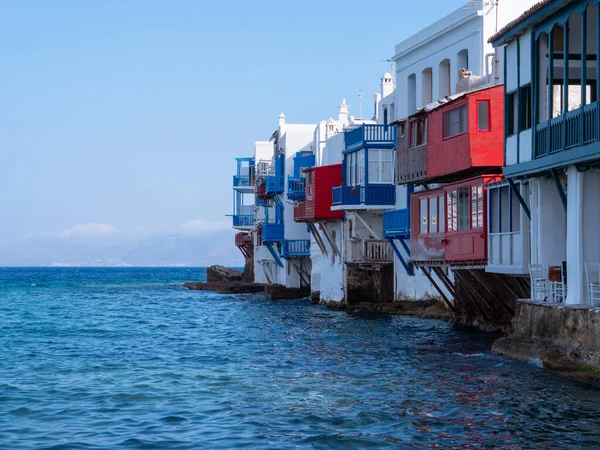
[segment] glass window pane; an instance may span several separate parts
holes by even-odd
[[[511,207],[512,213],[511,232],[520,232],[521,207],[517,196],[511,189],[512,196],[511,203],[512,201]],[[519,186],[521,185],[516,185]]]
[[[357,153],[358,178],[358,181],[357,179],[359,185],[364,186],[365,184],[365,175],[364,154],[364,150],[359,150]]]
[[[427,234],[428,228],[427,229],[428,220],[427,199],[428,198],[422,198],[420,201],[420,218],[421,216],[420,225],[420,233],[423,234]]]
[[[499,188],[491,188],[487,191],[489,192],[490,212],[490,219],[491,223],[488,226],[490,233],[498,233],[498,213],[499,215],[498,206],[498,202]]]
[[[457,191],[449,191],[447,195],[447,208],[446,212],[447,220],[447,225],[448,231],[456,231],[458,227],[457,224]]]
[[[379,150],[370,149],[368,152],[368,175],[370,183],[376,183],[380,182],[380,175],[379,154]]]
[[[429,206],[430,228],[430,233],[438,233],[438,216],[437,197],[431,197],[429,200]]]
[[[510,212],[509,205],[509,191],[510,187],[506,186],[500,187],[500,212],[501,216],[500,227],[500,232],[505,233],[510,232],[509,223],[509,210]]]
[[[458,227],[459,231],[467,230],[470,228],[469,223],[469,187],[458,189]]]
[[[439,212],[438,216],[439,220],[439,224],[438,228],[440,233],[444,233],[445,231],[445,219],[444,221],[445,216],[444,209],[444,197],[445,196],[441,195],[438,202],[439,208]]]
[[[478,131],[489,131],[489,102],[485,101],[481,101],[477,102],[478,122]]]

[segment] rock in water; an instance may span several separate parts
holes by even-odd
[[[238,270],[230,268],[225,267],[220,265],[213,265],[207,269],[207,283],[214,283],[230,281],[232,282],[237,281],[241,281],[242,276],[242,272]]]
[[[253,258],[247,258],[246,261],[243,274],[242,273],[241,281],[247,283],[252,283],[254,280],[254,262]]]

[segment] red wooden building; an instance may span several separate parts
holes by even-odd
[[[342,164],[314,167],[310,169],[306,170],[306,183],[305,185],[306,197],[305,201],[301,202],[295,207],[294,216],[295,221],[300,222],[305,222],[335,220],[340,220],[344,218],[344,211],[331,211],[332,203],[332,187],[342,185]]]
[[[428,105],[407,120],[398,122],[397,165],[397,184],[413,183],[418,184],[451,182],[482,174],[500,173],[503,162],[504,118],[504,87],[500,85],[459,94]]]
[[[425,190],[411,194],[411,260],[426,266],[437,265],[463,266],[487,265],[487,184],[502,180],[502,175],[484,175],[445,185],[437,189]]]

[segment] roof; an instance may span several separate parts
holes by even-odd
[[[493,43],[497,41],[504,36],[509,32],[518,26],[524,23],[533,16],[537,13],[543,10],[551,4],[556,3],[559,7],[574,0],[564,0],[558,3],[557,4],[557,0],[542,0],[535,4],[518,17],[512,21],[507,24],[497,32],[488,39],[488,43]]]

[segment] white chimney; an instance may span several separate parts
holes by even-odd
[[[374,120],[377,121],[379,117],[379,107],[381,99],[381,95],[377,93],[375,93],[374,96]]]
[[[283,112],[283,110],[279,116],[279,126],[285,125],[285,116]]]
[[[393,78],[391,74],[386,72],[382,77],[381,80],[381,96],[384,98],[389,95],[393,93],[394,89],[394,83]]]
[[[348,122],[348,107],[345,101],[345,99],[344,98],[342,102],[339,106],[338,113],[338,120],[340,123],[343,128]]]

